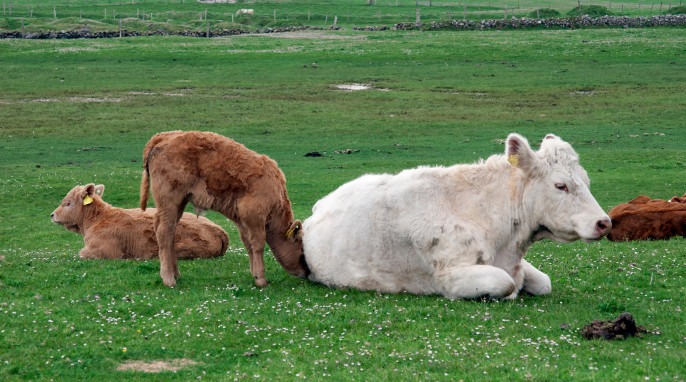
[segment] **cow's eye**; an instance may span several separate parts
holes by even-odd
[[[563,183],[556,183],[555,186],[558,190],[562,191],[567,192],[569,191],[567,185]]]

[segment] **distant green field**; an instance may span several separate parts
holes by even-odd
[[[266,253],[268,288],[254,288],[246,254],[234,225],[212,211],[207,216],[230,232],[231,248],[222,259],[180,262],[181,277],[175,290],[161,285],[158,261],[82,261],[78,256],[83,239],[50,221],[49,215],[73,186],[92,182],[106,184],[105,201],[122,208],[137,207],[143,145],[156,132],[178,129],[212,131],[223,134],[275,159],[284,171],[296,218],[307,219],[315,202],[342,184],[365,173],[394,172],[416,166],[467,163],[504,151],[503,139],[512,131],[525,135],[534,146],[549,132],[572,143],[592,181],[591,190],[604,210],[642,194],[663,199],[686,193],[686,28],[531,31],[407,32],[309,32],[206,39],[159,37],[94,40],[0,40],[0,315],[0,380],[71,380],[75,379],[202,380],[478,380],[683,380],[686,242],[680,238],[661,242],[536,243],[526,258],[552,278],[553,293],[545,297],[522,296],[512,302],[452,301],[434,296],[386,295],[349,289],[334,290],[290,276]],[[625,310],[654,333],[620,342],[586,341],[578,332],[593,319],[612,319]],[[178,371],[145,372],[117,369],[133,361],[148,362],[181,360]],[[366,90],[344,91],[336,85],[368,85]],[[317,150],[324,157],[304,157]]]
[[[272,27],[305,25],[319,27],[330,27],[335,24],[342,28],[362,27],[370,25],[391,25],[402,22],[415,22],[419,11],[420,21],[426,23],[456,19],[480,20],[519,17],[535,17],[546,14],[535,13],[540,9],[552,9],[565,16],[580,4],[574,0],[449,0],[443,1],[373,0],[368,4],[366,0],[346,1],[337,0],[241,1],[234,3],[209,3],[187,0],[119,0],[3,0],[3,12],[0,16],[0,31],[20,31],[24,22],[24,32],[73,30],[106,31],[116,31],[120,28],[132,31],[165,31],[170,33],[188,30],[205,31],[208,27],[212,31],[239,29],[251,30]],[[639,0],[617,1],[606,1],[580,2],[585,6],[593,5],[605,7],[607,14],[625,16],[650,16],[675,12],[681,1],[669,1]],[[237,14],[238,9],[253,9],[255,14]],[[577,12],[572,12],[571,16],[578,16]]]

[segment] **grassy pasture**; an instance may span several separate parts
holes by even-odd
[[[518,17],[529,17],[538,9],[555,9],[565,16],[579,4],[576,0],[449,0],[441,1],[377,0],[368,5],[366,0],[346,1],[299,0],[285,1],[239,1],[235,3],[202,3],[190,0],[41,0],[3,0],[3,12],[0,16],[0,30],[21,31],[23,21],[25,33],[63,30],[118,31],[120,21],[123,29],[131,31],[159,31],[176,32],[186,30],[205,31],[208,26],[213,31],[240,28],[251,30],[257,28],[306,25],[321,27],[331,27],[337,19],[336,25],[344,28],[361,27],[372,25],[391,25],[401,22],[415,22],[418,9],[422,23],[455,19],[479,20]],[[611,15],[634,16],[650,16],[668,13],[668,9],[682,5],[681,1],[630,0],[624,1],[603,0],[590,2],[581,2],[584,6],[595,5],[605,7]],[[254,15],[235,14],[241,8],[254,9]]]
[[[175,290],[161,285],[158,262],[82,261],[77,254],[83,243],[79,236],[51,223],[48,216],[74,184],[105,183],[105,200],[118,207],[137,207],[142,147],[155,132],[177,129],[211,130],[228,136],[277,160],[288,179],[289,194],[297,218],[309,217],[313,203],[341,184],[366,172],[396,172],[407,167],[471,162],[505,150],[500,140],[513,130],[525,134],[533,145],[551,131],[573,144],[592,180],[592,192],[605,210],[641,194],[663,199],[686,192],[686,55],[686,29],[659,28],[636,30],[433,32],[318,32],[208,39],[165,37],[100,40],[0,40],[0,205],[0,380],[96,379],[100,378],[246,380],[274,379],[437,380],[684,380],[685,241],[575,244],[536,243],[526,258],[552,277],[553,294],[542,297],[523,296],[512,302],[452,301],[433,296],[387,295],[351,290],[333,290],[287,275],[268,253],[265,257],[270,287],[253,288],[245,252],[233,225],[211,211],[207,216],[228,230],[232,249],[221,259],[180,263],[181,278]],[[655,333],[621,342],[585,341],[578,331],[593,319],[612,319],[625,310]],[[185,365],[176,371],[147,372],[117,369],[131,361],[176,361]],[[372,89],[352,92],[338,90],[334,84],[368,84]],[[303,157],[314,150],[326,154],[318,158]],[[335,153],[344,149],[360,150],[349,154]]]

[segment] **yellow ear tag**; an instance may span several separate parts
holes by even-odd
[[[296,227],[294,225],[294,227],[288,230],[286,234],[286,236],[289,240],[293,234]]]
[[[86,195],[83,200],[83,205],[87,205],[92,203],[93,201],[93,199],[88,195]]]
[[[508,157],[508,161],[511,165],[515,167],[518,165],[519,161],[519,155],[517,154],[513,154]]]

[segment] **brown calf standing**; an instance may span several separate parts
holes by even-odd
[[[158,211],[155,218],[155,225],[158,242],[160,246],[161,276],[165,286],[174,287],[178,276],[177,255],[172,241],[178,220],[189,201],[197,211],[212,210],[218,211],[235,223],[249,255],[251,273],[257,286],[267,285],[263,260],[265,241],[271,248],[277,260],[288,273],[305,278],[309,273],[303,257],[301,225],[299,220],[293,221],[293,216],[285,185],[285,177],[275,161],[264,155],[259,154],[230,139],[214,133],[173,131],[157,134],[146,144],[143,155],[144,165],[140,192],[141,208],[145,211],[151,182],[153,195]]]
[[[137,209],[123,209],[114,207],[102,200],[104,185],[89,184],[85,186],[76,186],[66,195],[61,204],[51,215],[52,221],[63,226],[68,230],[79,233],[83,236],[85,247],[79,252],[80,258],[119,259],[149,259],[158,257],[159,251],[153,225],[154,221],[155,209],[144,211]],[[174,240],[180,259],[208,258],[222,256],[227,249],[229,238],[226,232],[220,227],[204,217],[198,217],[186,212],[181,219]]]
[[[612,209],[608,213],[612,221],[612,229],[607,238],[612,241],[655,240],[668,239],[674,236],[686,236],[686,204],[658,199],[651,199],[646,196],[640,196],[630,201],[620,204]]]

